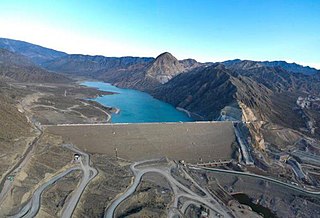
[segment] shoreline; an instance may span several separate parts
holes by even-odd
[[[181,118],[181,119],[189,121],[204,120],[203,118],[183,108],[179,107],[173,107],[175,111],[183,112],[184,117],[188,117],[186,118]],[[116,115],[120,114],[121,111],[120,108],[115,107],[106,105],[96,100],[96,98],[91,98],[90,100],[95,102],[105,107],[109,107],[112,108],[111,113],[110,115],[114,114]],[[121,94],[116,92],[110,91],[105,91],[106,90],[99,87],[90,86],[90,84],[85,84],[85,82],[81,81],[81,85],[91,88],[104,91],[104,92],[112,92],[109,94]],[[146,92],[141,92],[147,94],[145,95],[149,95],[156,101],[158,101],[168,105],[171,107],[174,106],[169,103],[153,97],[152,95],[147,92]],[[129,90],[136,91],[141,91],[133,89],[131,89]],[[105,83],[107,82],[100,81],[99,82]],[[103,94],[102,94],[102,96],[107,96]],[[115,86],[113,85],[111,84],[111,86]],[[110,121],[111,119],[107,120]],[[168,108],[168,109],[172,110],[169,108]],[[118,88],[121,89],[123,88]],[[180,116],[183,114],[179,115]]]
[[[112,114],[118,114],[120,113],[120,109],[115,107],[105,105],[97,101],[96,98],[101,97],[108,95],[118,94],[120,93],[114,92],[101,90],[100,88],[96,87],[89,86],[82,83],[89,82],[102,82],[104,81],[94,80],[94,79],[89,81],[87,80],[77,80],[76,82],[78,85],[93,89],[98,90],[96,91],[104,92],[98,94],[92,98],[88,99],[84,99],[94,102],[96,105],[97,103],[100,107],[93,105],[92,106],[101,111],[107,115],[107,123],[112,123]],[[105,111],[105,108],[111,108],[111,111]]]
[[[193,119],[193,122],[200,121],[210,121],[205,119],[203,119],[205,118],[195,113],[193,113],[185,109],[180,107],[176,107],[177,110],[185,113],[189,116],[188,117]]]
[[[189,118],[192,118],[191,112],[189,112],[189,111],[185,109],[180,107],[176,107],[177,110],[183,112],[187,114]]]
[[[116,114],[119,114],[120,113],[120,109],[115,107],[111,107],[116,111],[112,113]]]

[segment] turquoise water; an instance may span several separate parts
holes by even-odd
[[[177,110],[171,105],[161,101],[154,98],[150,95],[146,93],[140,91],[129,89],[124,89],[113,86],[110,84],[102,82],[85,82],[81,84],[90,87],[94,87],[104,91],[108,91],[113,92],[117,94],[103,96],[92,99],[106,106],[116,107],[121,110],[119,114],[112,114],[112,119],[110,120],[114,123],[134,123],[157,122],[183,122],[194,121],[190,118],[183,112]]]

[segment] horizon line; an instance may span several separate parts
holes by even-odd
[[[177,57],[167,50],[162,52],[156,56],[145,56],[141,55],[139,56],[131,55],[127,55],[115,56],[104,54],[98,54],[91,52],[87,53],[75,52],[69,52],[63,51],[59,49],[51,48],[48,46],[38,44],[35,42],[30,42],[26,40],[16,39],[12,38],[8,38],[1,36],[0,35],[0,39],[4,39],[17,41],[30,44],[41,47],[47,49],[53,50],[58,52],[65,53],[68,55],[75,55],[94,56],[98,56],[114,58],[130,57],[145,58],[153,58],[155,59],[160,55],[167,52],[175,57]],[[227,61],[239,60],[242,61],[266,62],[274,62],[281,61],[285,62],[289,64],[296,64],[305,67],[313,68],[319,71],[320,71],[320,63],[314,63],[310,64],[306,63],[298,62],[290,60],[286,60],[280,59],[272,60],[268,59],[264,60],[258,60],[247,58],[241,59],[243,58],[231,58],[218,61],[212,61],[214,60],[208,61],[198,61],[196,58],[190,57],[186,58],[176,58],[179,60],[193,59],[200,63],[221,63]]]

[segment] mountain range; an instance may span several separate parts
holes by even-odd
[[[131,88],[145,91],[157,98],[190,112],[198,120],[235,120],[254,121],[250,130],[257,145],[264,148],[261,132],[266,131],[263,127],[263,123],[268,123],[293,130],[309,136],[320,137],[320,130],[317,126],[320,122],[319,107],[300,108],[297,104],[297,99],[312,96],[320,97],[320,75],[319,70],[309,67],[305,67],[295,63],[291,64],[284,61],[268,61],[232,60],[219,63],[200,63],[192,59],[178,60],[168,52],[162,53],[157,58],[147,57],[110,57],[73,54],[68,54],[28,43],[7,39],[0,39],[1,56],[0,64],[3,76],[22,81],[32,75],[40,81],[47,79],[51,81],[67,81],[66,77],[83,76],[108,82],[120,87]],[[17,69],[22,66],[26,69],[23,74],[18,69],[14,75],[9,73],[10,66]],[[51,74],[55,78],[49,78]]]
[[[39,64],[67,55],[66,53],[47,48],[41,46],[26,42],[22,41],[4,38],[0,38],[0,48],[2,48],[15,53],[20,54],[31,59],[34,63]]]
[[[47,82],[54,83],[69,82],[72,80],[67,77],[57,73],[52,73],[47,71],[31,61],[28,57],[0,48],[0,76],[4,79],[10,80],[14,80],[20,82]]]
[[[280,67],[289,72],[296,73],[301,73],[307,75],[313,75],[319,73],[319,70],[312,68],[308,66],[304,66],[294,63],[288,63],[285,61],[254,61],[254,63],[261,66],[274,67]],[[226,67],[231,67],[239,64],[242,63],[251,62],[248,60],[244,60],[237,59],[233,60],[230,60],[222,62]]]

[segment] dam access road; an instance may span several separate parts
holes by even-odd
[[[209,209],[211,214],[216,214],[217,217],[223,216],[224,217],[231,217],[232,212],[226,207],[218,202],[207,190],[203,188],[184,171],[183,171],[187,179],[198,189],[201,194],[199,194],[193,191],[188,187],[180,182],[174,177],[172,175],[172,168],[177,167],[177,165],[173,162],[169,162],[167,166],[163,166],[157,165],[157,161],[159,162],[162,160],[147,160],[133,163],[130,168],[134,175],[134,180],[132,184],[122,195],[112,202],[110,206],[107,208],[104,218],[111,218],[115,217],[115,212],[118,206],[126,199],[133,194],[140,183],[143,176],[148,173],[156,173],[164,176],[169,183],[171,187],[173,194],[173,201],[169,209],[168,213],[168,217],[180,217],[181,214],[183,217],[187,207],[192,204],[197,205],[205,205]],[[179,199],[183,197],[189,200],[182,203],[182,207],[179,207]]]
[[[16,214],[10,217],[19,218],[31,218],[36,216],[40,208],[41,204],[41,196],[44,191],[60,179],[72,172],[76,170],[83,170],[83,175],[80,183],[77,187],[72,193],[70,197],[65,204],[62,210],[61,217],[71,217],[84,190],[88,184],[98,173],[96,169],[90,166],[90,159],[88,154],[83,152],[79,150],[74,146],[70,144],[63,144],[62,146],[76,153],[81,155],[75,166],[73,166],[57,174],[43,182],[34,192],[31,198],[23,208]]]
[[[108,218],[117,217],[117,211],[126,200],[132,197],[146,174],[158,174],[168,183],[172,194],[172,200],[166,212],[169,217],[183,217],[190,210],[190,206],[197,207],[203,206],[210,211],[211,215],[229,217],[234,213],[214,195],[192,177],[189,170],[206,170],[227,174],[257,178],[279,184],[286,188],[319,198],[319,193],[310,191],[263,176],[241,172],[211,168],[201,167],[195,163],[200,155],[210,160],[214,159],[213,152],[218,156],[221,152],[225,153],[226,146],[230,147],[235,138],[233,123],[229,122],[216,123],[212,122],[202,122],[198,123],[123,124],[68,126],[45,126],[42,132],[58,135],[64,137],[63,143],[58,145],[80,155],[79,159],[74,159],[49,177],[45,177],[35,188],[30,198],[14,213],[9,214],[13,217],[36,217],[42,205],[41,197],[45,191],[58,181],[74,171],[83,171],[82,177],[65,202],[59,212],[60,217],[71,217],[76,209],[85,189],[98,173],[97,169],[90,162],[90,154],[101,154],[105,158],[112,157],[114,145],[120,145],[127,149],[127,153],[119,147],[120,155],[119,160],[125,159],[129,161],[133,178],[132,183],[124,192],[106,203],[103,217]],[[137,145],[127,145],[133,137],[144,152],[133,153],[129,148]],[[169,158],[165,162],[159,160],[159,155]],[[179,164],[172,160],[185,160],[185,164]],[[230,136],[226,142],[219,139],[225,139],[226,134]],[[178,155],[171,152],[176,150],[180,151]],[[187,150],[178,150],[184,146]],[[165,154],[175,155],[170,158]],[[174,174],[178,169],[181,174]],[[179,140],[177,140],[177,134],[180,134]],[[104,142],[98,148],[99,142]],[[192,153],[195,147],[199,149]]]

